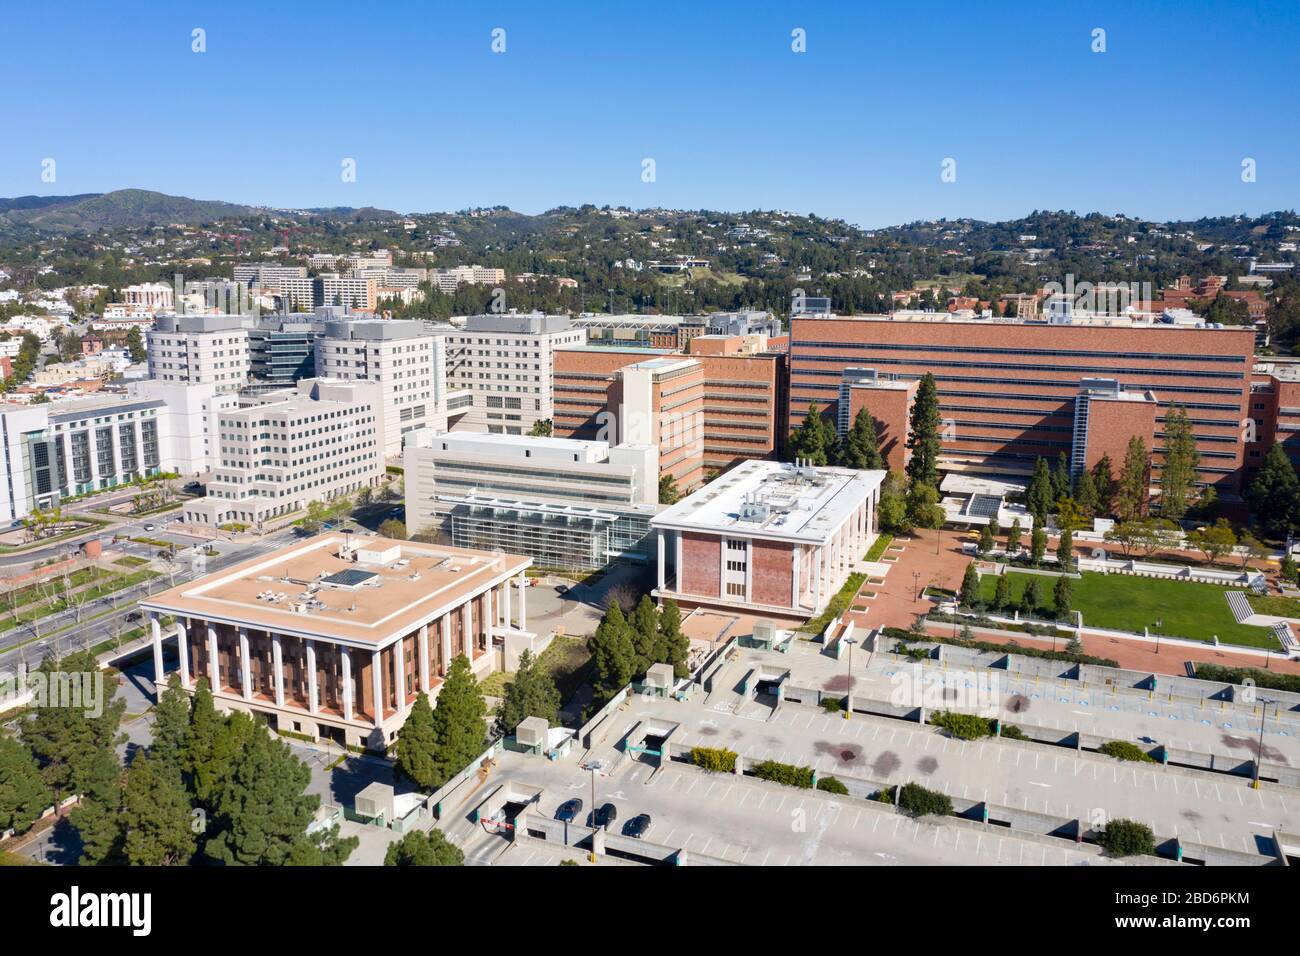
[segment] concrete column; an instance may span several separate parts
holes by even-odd
[[[419,627],[417,647],[419,658],[419,674],[420,690],[427,694],[430,690],[429,644],[428,637],[428,624]]]
[[[526,606],[527,580],[524,572],[520,572],[518,576],[519,599],[518,620],[518,626],[520,630],[526,630]]]
[[[452,659],[452,650],[450,626],[450,619],[448,615],[444,615],[441,619],[441,633],[443,668],[443,673],[441,676],[445,677],[449,670]]]
[[[395,667],[395,696],[399,710],[404,706],[406,699],[405,650],[404,638],[398,640],[393,646],[393,651]]]
[[[272,636],[274,690],[276,706],[282,708],[285,704],[283,672],[282,643],[281,636],[277,633]]]
[[[462,604],[460,610],[462,631],[465,636],[466,644],[470,649],[472,658],[472,653],[474,641],[473,620],[471,606],[472,602],[467,602]]]
[[[822,562],[820,556],[820,550],[810,554],[811,568],[811,581],[810,583],[814,606],[820,606],[821,602],[821,576]]]
[[[252,700],[251,671],[251,665],[249,641],[247,628],[239,627],[239,640],[241,675],[242,695],[245,700]]]
[[[215,627],[209,623],[207,627],[207,634],[209,653],[209,681],[211,685],[211,690],[214,694],[219,693],[221,688],[220,679],[220,669],[218,655],[218,648],[217,633]]]
[[[683,557],[683,539],[681,531],[673,531],[671,533],[675,542],[675,563],[674,568],[675,582],[675,586],[674,590],[680,593],[682,589]]]
[[[491,645],[493,637],[496,631],[494,614],[495,602],[495,593],[494,589],[490,588],[483,594],[484,610],[483,616],[488,644]]]
[[[376,727],[382,723],[384,710],[383,695],[382,689],[381,652],[377,649],[372,652],[372,689],[374,701],[374,720]]]
[[[657,532],[657,585],[659,589],[663,589],[665,585],[665,539],[664,532],[661,530]]]
[[[182,686],[187,688],[191,686],[188,655],[189,651],[187,627],[184,619],[178,618],[176,623],[179,658],[179,670]]]
[[[151,611],[149,615],[149,623],[152,641],[154,672],[155,700],[160,700],[164,687],[165,674],[161,638],[161,626],[156,613]]]
[[[503,625],[506,629],[510,629],[513,625],[512,616],[512,608],[511,589],[509,580],[502,583],[501,588],[503,595]]]
[[[341,675],[343,682],[344,719],[349,721],[354,719],[354,701],[350,649],[345,646],[340,648],[341,652]]]
[[[308,674],[308,708],[310,713],[317,714],[319,707],[319,701],[317,675],[317,666],[315,644],[314,640],[306,639],[305,643],[306,651],[306,663]]]

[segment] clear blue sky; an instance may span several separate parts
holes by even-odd
[[[95,2],[6,4],[3,70],[6,115],[0,128],[0,195],[65,194],[137,187],[202,198],[281,206],[372,205],[413,213],[501,203],[525,212],[582,202],[731,210],[776,208],[841,217],[867,227],[935,217],[1013,218],[1036,208],[1115,212],[1164,219],[1294,208],[1300,195],[1300,116],[1294,83],[1300,52],[1300,2],[1163,2],[1122,4],[939,2],[813,4],[675,2],[381,3]],[[194,27],[207,31],[207,53],[190,52]],[[791,30],[806,29],[807,53],[791,52]],[[57,183],[41,182],[41,160],[57,161]],[[357,160],[357,182],[340,181],[343,158]],[[940,182],[940,163],[957,160],[957,182]],[[1244,157],[1257,160],[1257,182],[1240,180]],[[490,32],[506,30],[506,53],[492,54]],[[1092,30],[1106,29],[1106,53],[1092,53]],[[656,160],[657,181],[640,180],[645,157]]]

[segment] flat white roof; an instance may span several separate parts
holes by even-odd
[[[652,521],[652,527],[735,534],[744,536],[822,544],[829,540],[834,531],[881,485],[887,473],[883,470],[863,471],[833,467],[797,467],[792,463],[752,460],[743,463],[660,513]]]

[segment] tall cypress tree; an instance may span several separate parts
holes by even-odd
[[[1268,535],[1278,538],[1285,538],[1300,520],[1300,481],[1297,477],[1295,469],[1280,442],[1275,442],[1269,449],[1248,491],[1247,497],[1253,514]]]
[[[557,725],[560,702],[560,695],[550,674],[529,651],[525,650],[521,655],[513,679],[507,686],[495,721],[495,732],[501,737],[513,732],[521,721],[529,717],[543,717],[552,726]]]
[[[436,745],[433,717],[433,709],[426,694],[422,692],[417,696],[406,719],[397,734],[395,769],[399,774],[409,779],[419,788],[430,793],[440,784],[436,779],[433,755]]]
[[[153,739],[149,752],[154,759],[168,764],[179,772],[183,770],[185,745],[189,730],[190,716],[190,698],[181,686],[179,676],[173,673],[154,710]]]
[[[1026,508],[1034,518],[1036,526],[1045,524],[1048,516],[1052,511],[1055,499],[1050,475],[1046,459],[1038,457],[1035,464],[1035,470],[1026,491]]]
[[[635,651],[629,627],[621,609],[616,601],[611,601],[602,620],[595,633],[588,642],[588,649],[592,656],[595,689],[599,697],[607,699],[627,684],[634,675]]]
[[[941,449],[939,432],[940,416],[936,383],[932,374],[928,372],[922,377],[913,405],[910,429],[907,445],[911,452],[911,457],[906,467],[906,473],[911,483],[938,487],[938,460]]]
[[[1071,496],[1072,484],[1070,473],[1070,463],[1066,454],[1063,450],[1059,455],[1051,476],[1052,482],[1052,503]]]
[[[435,786],[439,786],[468,766],[471,761],[482,753],[487,739],[486,705],[468,659],[464,654],[455,657],[440,691],[433,713],[433,725],[435,741],[433,756]]]
[[[1129,441],[1115,495],[1115,511],[1121,521],[1132,521],[1147,514],[1150,480],[1150,464],[1145,442],[1138,436],[1132,436]]]
[[[839,464],[845,467],[861,470],[879,470],[884,468],[882,457],[879,450],[876,424],[870,413],[865,407],[858,411],[851,428],[842,443],[843,452]]]
[[[124,832],[124,854],[127,864],[138,866],[186,865],[196,851],[196,840],[191,828],[191,805],[180,772],[175,764],[156,758],[149,754],[140,754],[132,763],[127,773],[122,802],[122,825]]]
[[[1096,514],[1102,516],[1109,516],[1115,513],[1115,499],[1117,488],[1113,462],[1108,455],[1104,455],[1095,464],[1091,472],[1097,500]]]
[[[1194,492],[1199,456],[1186,410],[1175,404],[1166,415],[1164,422],[1164,434],[1165,454],[1160,476],[1161,515],[1175,521],[1180,520],[1189,510]]]
[[[805,418],[798,428],[791,434],[790,443],[791,453],[794,458],[807,460],[815,465],[822,466],[828,464],[826,431],[815,403],[810,403]]]
[[[680,679],[689,676],[686,661],[690,646],[690,639],[682,632],[680,608],[675,602],[670,600],[665,602],[659,614],[659,624],[662,645],[665,652],[665,663],[673,664],[675,676]]]
[[[39,766],[27,747],[13,738],[0,734],[0,831],[12,829],[19,833],[24,833],[51,802],[51,792],[41,777]]]

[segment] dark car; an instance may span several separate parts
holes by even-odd
[[[568,593],[570,589],[569,585],[564,584],[560,584],[555,586],[555,592],[560,595],[564,595]]]
[[[573,798],[562,803],[555,813],[555,819],[564,822],[571,822],[578,818],[584,806],[583,800],[579,798]]]
[[[629,820],[624,826],[622,832],[624,836],[636,838],[642,838],[648,831],[651,825],[652,820],[650,814],[642,813]]]
[[[136,610],[128,613],[126,617],[127,622],[133,622],[141,620],[143,617],[143,612]]]
[[[588,816],[588,826],[595,828],[602,828],[607,830],[614,823],[617,818],[617,808],[611,803],[606,803],[597,809]]]

